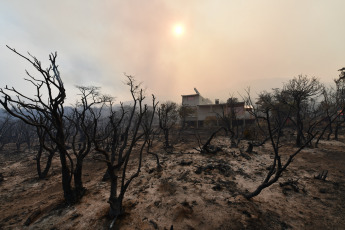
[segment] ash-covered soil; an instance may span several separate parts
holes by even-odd
[[[241,194],[247,191],[253,191],[265,177],[273,157],[269,142],[261,147],[254,148],[254,153],[244,153],[247,141],[242,141],[239,148],[230,148],[230,141],[225,137],[220,136],[212,141],[213,145],[221,147],[222,151],[215,154],[202,154],[192,148],[198,145],[191,140],[179,141],[172,153],[167,153],[157,146],[154,151],[159,154],[163,170],[157,171],[155,159],[150,155],[145,155],[142,169],[139,177],[135,178],[127,191],[124,201],[125,213],[117,220],[115,229],[172,229],[208,229],[345,229],[345,145],[343,141],[322,141],[317,148],[307,148],[299,153],[278,182],[266,189],[262,193],[250,200],[245,199]],[[85,160],[84,173],[84,185],[88,190],[78,205],[68,206],[64,204],[63,199],[58,155],[54,158],[53,165],[47,179],[39,180],[36,171],[35,153],[28,150],[21,152],[6,150],[0,153],[0,171],[4,179],[0,183],[0,229],[108,229],[111,221],[107,216],[109,205],[107,201],[110,189],[109,182],[101,181],[106,168],[103,162],[93,160],[91,155]],[[283,162],[295,149],[291,144],[281,148]],[[328,170],[326,181],[313,178],[324,170]],[[133,166],[129,174],[135,170],[135,162],[131,162]]]

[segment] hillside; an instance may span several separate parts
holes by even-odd
[[[150,155],[145,155],[145,160],[140,174],[130,186],[124,201],[125,214],[117,220],[115,229],[172,229],[210,229],[345,229],[345,154],[343,150],[345,146],[344,141],[322,141],[318,148],[306,148],[298,155],[277,183],[266,189],[262,193],[250,200],[245,199],[241,194],[246,191],[252,191],[263,179],[272,160],[272,151],[269,144],[254,149],[254,153],[248,154],[241,150],[246,148],[246,141],[242,141],[239,148],[230,148],[229,139],[219,135],[212,144],[223,149],[215,154],[201,154],[192,148],[198,146],[190,136],[179,140],[172,153],[165,153],[159,145],[155,148],[162,162],[163,170],[157,172],[154,158]],[[27,150],[17,153],[9,147],[0,153],[0,167],[4,179],[0,184],[0,229],[107,229],[111,221],[107,216],[108,206],[109,183],[101,180],[105,170],[105,163],[93,160],[91,155],[87,158],[84,168],[84,181],[87,192],[78,205],[66,206],[63,202],[58,157],[54,159],[52,168],[47,179],[39,180],[36,174],[34,152]],[[281,148],[283,161],[295,148],[291,145],[287,145]],[[324,170],[328,170],[328,176],[325,181],[313,178]],[[133,163],[132,171],[136,169]]]

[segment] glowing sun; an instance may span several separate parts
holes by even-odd
[[[184,29],[182,25],[175,25],[173,29],[173,31],[176,36],[180,36],[184,33]]]

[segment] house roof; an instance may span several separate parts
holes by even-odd
[[[200,94],[191,94],[187,95],[181,95],[182,97],[191,96],[200,96]]]
[[[225,106],[230,104],[225,103],[222,103],[218,104],[207,104],[197,105],[202,107],[213,106]],[[237,102],[239,103],[234,103],[234,107],[241,107],[245,105],[245,103],[243,102]]]

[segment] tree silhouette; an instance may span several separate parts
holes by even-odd
[[[28,78],[24,79],[35,87],[36,92],[33,96],[28,96],[18,91],[13,87],[0,88],[0,92],[3,96],[0,102],[9,114],[18,118],[30,125],[43,129],[54,143],[59,153],[61,165],[62,183],[65,201],[68,203],[72,203],[76,202],[75,194],[71,184],[72,175],[67,163],[67,159],[68,155],[66,143],[65,144],[66,136],[64,122],[64,102],[66,98],[66,93],[56,62],[57,54],[56,52],[49,55],[50,66],[48,68],[44,69],[38,59],[30,54],[29,53],[29,58],[21,54],[14,49],[6,46],[16,54],[28,61],[38,72],[40,77],[36,78],[27,71]]]
[[[97,157],[96,159],[104,161],[107,166],[107,171],[109,175],[111,184],[109,200],[110,208],[109,215],[114,219],[111,225],[115,223],[117,217],[123,213],[123,209],[122,204],[124,196],[130,184],[134,178],[138,177],[141,168],[143,152],[148,143],[152,122],[156,107],[155,99],[153,96],[153,106],[151,114],[151,118],[147,127],[143,129],[142,126],[145,115],[148,113],[148,106],[143,103],[144,99],[143,91],[135,82],[133,76],[127,76],[128,81],[127,84],[129,86],[133,104],[130,110],[125,110],[122,103],[120,110],[114,112],[111,101],[110,103],[110,112],[108,125],[105,129],[102,127],[98,127],[99,123],[95,122],[93,141],[96,150],[101,156]],[[136,151],[138,158],[137,169],[131,176],[127,177],[129,163]],[[108,138],[112,145],[109,152],[105,147]]]

